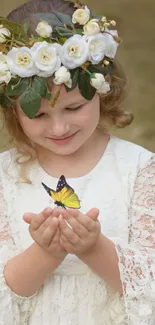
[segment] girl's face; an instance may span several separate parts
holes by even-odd
[[[35,118],[31,119],[28,118],[20,107],[19,102],[17,102],[17,114],[22,128],[27,137],[35,144],[35,148],[40,150],[45,149],[49,150],[49,151],[59,155],[68,155],[72,154],[80,148],[93,134],[98,124],[100,115],[100,103],[98,94],[95,95],[93,99],[89,101],[82,97],[82,96],[77,88],[67,94],[64,84],[61,86],[53,85],[51,93],[52,93],[52,100],[60,89],[60,95],[54,107],[52,108],[49,101],[45,99],[42,99],[42,103],[40,109]]]

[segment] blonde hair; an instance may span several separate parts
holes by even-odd
[[[133,118],[132,114],[127,111],[123,110],[123,103],[126,96],[127,90],[127,83],[125,75],[123,70],[119,62],[116,59],[114,62],[114,71],[109,76],[109,80],[111,88],[109,92],[105,95],[100,95],[100,117],[99,126],[102,131],[105,132],[109,131],[112,127],[117,127],[122,128],[128,125],[132,122]],[[16,162],[20,167],[19,171],[20,175],[19,175],[23,183],[32,184],[32,181],[27,177],[28,168],[33,161],[37,159],[36,153],[33,144],[23,131],[16,114],[16,106],[14,109],[10,109],[3,107],[2,110],[2,114],[3,122],[10,136],[10,143],[14,145],[17,150],[18,154],[16,157]],[[65,2],[62,0],[48,0],[45,2],[42,0],[34,0],[26,3],[13,11],[8,15],[8,19],[15,21],[20,23],[26,17],[30,17],[32,13],[39,12],[48,12],[53,10],[53,9],[61,11],[61,10],[65,13],[70,13],[70,14],[74,11],[73,4]]]

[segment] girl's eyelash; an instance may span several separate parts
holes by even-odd
[[[82,106],[83,105],[73,108],[66,108],[66,110],[76,111],[77,110],[81,108]],[[45,116],[45,113],[41,113],[37,115],[36,114],[35,118],[39,118],[43,116],[44,114]]]
[[[46,113],[41,113],[37,115],[36,114],[35,118],[39,118]]]
[[[65,108],[68,110],[75,111],[81,108],[82,106],[83,105],[73,108]]]

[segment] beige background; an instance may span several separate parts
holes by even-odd
[[[94,12],[104,14],[110,19],[115,19],[117,22],[117,28],[123,41],[118,51],[117,57],[118,56],[127,72],[129,83],[129,94],[128,99],[126,102],[126,107],[133,112],[135,119],[131,126],[128,127],[123,130],[118,130],[115,134],[129,140],[141,145],[154,152],[155,152],[155,71],[155,39],[154,26],[155,0],[95,0],[97,1],[87,0],[86,2]],[[22,0],[16,0],[12,1],[8,0],[0,0],[0,16],[5,15],[18,5],[26,2]],[[12,147],[8,144],[8,136],[6,130],[0,131],[0,151],[7,150],[8,147]]]

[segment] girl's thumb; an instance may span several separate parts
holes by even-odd
[[[89,210],[86,214],[88,216],[92,219],[95,220],[98,218],[100,210],[99,212],[99,209],[95,208],[93,208]]]
[[[23,215],[23,219],[26,223],[30,224],[32,220],[33,214],[34,213],[26,213]]]

